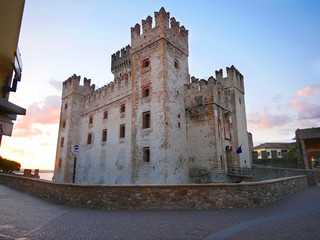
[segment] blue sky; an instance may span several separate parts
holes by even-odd
[[[110,70],[112,54],[130,43],[130,28],[149,15],[151,16],[163,6],[178,21],[189,30],[189,71],[191,76],[206,79],[214,74],[216,70],[234,65],[244,76],[248,130],[252,132],[255,143],[275,141],[291,141],[297,128],[320,127],[320,0],[300,1],[279,0],[243,1],[230,0],[220,1],[144,1],[60,0],[50,1],[36,0],[26,0],[19,42],[20,51],[24,65],[22,81],[18,86],[18,92],[10,94],[10,101],[27,108],[27,116],[19,117],[15,125],[13,137],[4,137],[0,151],[3,156],[22,162],[23,167],[53,168],[57,138],[62,82],[75,73],[84,77],[91,78],[93,83],[100,87],[112,81],[113,77]]]

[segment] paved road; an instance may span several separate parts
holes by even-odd
[[[73,208],[54,204],[28,195],[0,185],[0,238],[5,240],[12,239],[36,240],[41,239],[86,239],[128,240],[132,239],[163,240],[171,239],[178,240],[187,240],[191,239],[206,240],[225,239],[229,240],[250,239],[258,240],[271,239],[293,239],[320,240],[320,187],[310,187],[274,204],[262,207],[242,209],[200,210],[126,210],[111,211]]]

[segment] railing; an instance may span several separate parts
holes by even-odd
[[[233,168],[228,168],[228,175],[235,176],[252,177],[252,172],[251,168],[247,168],[235,167],[231,167]]]

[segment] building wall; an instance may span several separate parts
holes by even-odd
[[[249,154],[247,133],[244,103],[243,76],[233,67],[227,69],[227,78],[223,79],[221,69],[216,78],[210,77],[207,81],[189,77],[188,64],[188,31],[173,18],[162,8],[159,12],[155,12],[155,24],[152,28],[153,19],[149,17],[142,21],[142,27],[138,24],[131,28],[131,44],[112,55],[112,64],[111,69],[114,74],[114,81],[96,91],[89,79],[84,79],[84,85],[79,85],[80,77],[74,76],[64,82],[63,89],[61,114],[54,181],[73,183],[74,159],[71,148],[75,144],[80,144],[82,149],[76,160],[75,183],[94,184],[172,184],[225,182],[228,169],[234,166],[245,166],[238,161]],[[230,145],[237,146],[241,139],[244,143],[242,157],[228,151]],[[150,128],[143,128],[143,116],[148,111],[150,115]],[[235,93],[243,101],[241,106],[234,106]],[[125,138],[119,138],[121,124],[125,124]],[[102,130],[107,128],[107,142],[102,142]],[[146,148],[150,154],[150,162],[145,162]],[[242,87],[239,93],[234,90],[238,87],[241,75]],[[125,113],[120,113],[120,107],[125,103]],[[92,143],[88,144],[88,134],[92,134]],[[145,96],[144,89],[149,88],[149,95]],[[104,111],[108,111],[108,118],[104,119]],[[64,109],[66,102],[70,107]],[[64,144],[60,144],[63,136]],[[94,123],[88,123],[90,118]]]

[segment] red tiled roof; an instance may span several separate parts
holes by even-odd
[[[254,147],[253,150],[260,149],[289,149],[294,146],[295,146],[296,143],[295,142],[289,143],[281,143],[274,142],[270,143],[264,143]]]

